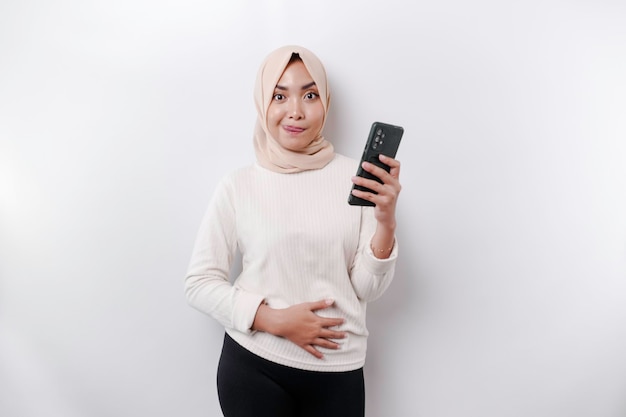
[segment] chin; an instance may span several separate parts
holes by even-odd
[[[285,140],[279,142],[281,146],[286,149],[295,152],[301,152],[307,148],[312,141],[308,140],[299,139],[295,140],[293,138]]]

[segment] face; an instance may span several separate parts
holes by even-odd
[[[302,61],[296,60],[289,64],[284,71],[274,90],[272,101],[267,111],[267,123],[269,132],[283,148],[296,152],[305,149],[317,136],[321,130],[324,120],[325,113],[318,89],[314,81]]]

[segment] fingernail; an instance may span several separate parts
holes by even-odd
[[[324,302],[326,302],[326,304],[330,306],[331,305],[335,302],[334,301],[333,299],[328,299]]]

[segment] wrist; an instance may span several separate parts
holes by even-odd
[[[370,242],[370,250],[376,258],[385,259],[391,255],[395,242],[395,225],[383,225],[379,223],[375,233]]]
[[[393,250],[393,246],[395,242],[394,242],[388,247],[375,247],[373,243],[370,244],[370,249],[376,258],[380,258],[383,259],[388,258]]]
[[[276,310],[270,307],[264,302],[259,305],[252,326],[252,330],[275,334],[276,322]]]
[[[394,215],[390,215],[392,216],[385,216],[384,218],[378,219],[377,218],[377,222],[376,226],[377,230],[384,231],[392,233],[396,233],[395,232],[397,225],[396,219]]]

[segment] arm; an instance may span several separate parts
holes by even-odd
[[[230,267],[237,247],[237,240],[235,230],[235,214],[231,196],[225,183],[221,181],[216,190],[199,229],[185,281],[185,289],[187,300],[191,306],[211,316],[224,326],[249,333],[258,307],[264,299],[263,295],[251,293],[232,285],[229,280]]]
[[[376,192],[377,194],[361,191],[356,189],[352,192],[355,196],[375,203],[375,207],[374,214],[377,221],[376,231],[371,240],[371,247],[374,254],[377,258],[382,259],[388,258],[391,254],[394,244],[395,238],[396,220],[395,213],[397,200],[401,190],[401,186],[399,181],[400,167],[400,162],[394,159],[381,154],[379,157],[382,162],[391,168],[389,172],[373,164],[367,162],[363,162],[363,168],[368,172],[383,180],[383,184],[357,176],[353,177],[353,183],[366,187]]]
[[[358,297],[364,301],[371,301],[381,296],[390,284],[393,277],[397,252],[397,243],[395,238],[396,222],[395,214],[397,199],[401,189],[399,181],[400,163],[392,158],[380,154],[380,160],[392,168],[389,173],[375,165],[365,162],[363,168],[382,180],[383,184],[360,177],[353,177],[353,183],[374,190],[377,194],[356,190],[352,190],[355,196],[371,201],[377,205],[373,208],[367,207],[362,207],[361,229],[356,257],[351,269],[351,278],[353,287]]]

